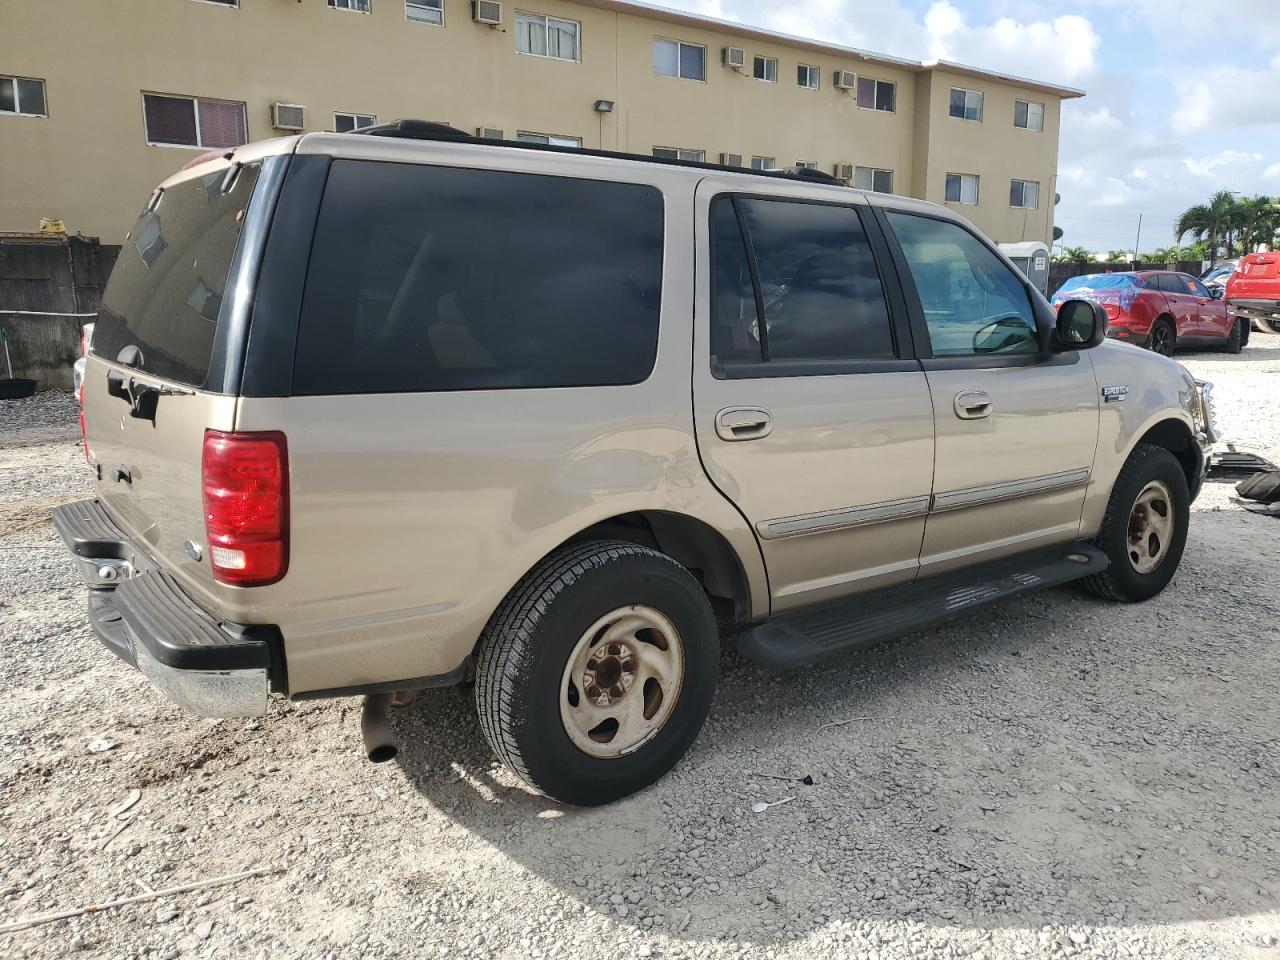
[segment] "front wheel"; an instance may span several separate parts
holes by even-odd
[[[656,781],[675,765],[694,741],[709,712],[718,674],[718,628],[708,600],[690,571],[660,552],[624,541],[593,541],[562,548],[543,561],[520,581],[493,615],[480,641],[475,701],[485,735],[498,757],[529,786],[561,802],[596,806],[626,796]]]
[[[1155,596],[1167,586],[1176,572],[1185,546],[1189,517],[1190,499],[1186,477],[1177,459],[1166,448],[1140,443],[1130,455],[1116,480],[1095,545],[1107,555],[1111,565],[1104,571],[1086,578],[1081,582],[1088,591],[1102,598],[1125,602],[1140,602]]]

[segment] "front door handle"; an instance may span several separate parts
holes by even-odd
[[[721,410],[715,417],[716,434],[722,439],[728,441],[743,441],[763,438],[772,431],[772,418],[768,411],[757,407],[738,407]]]
[[[957,417],[961,419],[972,420],[985,418],[989,417],[992,411],[992,402],[990,396],[982,391],[963,391],[954,397],[954,410]]]

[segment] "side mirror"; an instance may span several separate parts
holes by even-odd
[[[1074,299],[1065,301],[1058,309],[1055,332],[1055,348],[1060,351],[1087,349],[1097,346],[1105,337],[1107,318],[1105,311],[1100,305],[1090,301]]]

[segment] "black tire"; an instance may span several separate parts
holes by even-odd
[[[1166,317],[1161,317],[1155,321],[1149,334],[1147,346],[1153,351],[1169,357],[1174,355],[1176,344],[1176,330],[1172,322]]]
[[[1253,325],[1250,321],[1241,318],[1237,321],[1241,324],[1241,345],[1242,349],[1247,346],[1250,341]]]
[[[678,762],[695,740],[709,712],[719,675],[718,624],[702,588],[688,570],[661,552],[624,541],[600,540],[565,546],[541,562],[512,589],[490,620],[480,640],[475,700],[484,735],[499,759],[530,787],[563,803],[587,806],[604,804],[630,794],[658,780]],[[572,653],[587,629],[608,612],[640,603],[664,615],[680,634],[685,668],[677,702],[661,728],[631,753],[606,759],[591,756],[574,745],[561,718],[561,684]]]
[[[1223,349],[1230,354],[1238,354],[1242,351],[1245,340],[1244,321],[1240,319],[1236,319],[1233,323],[1232,329],[1225,341]]]
[[[1190,499],[1186,477],[1177,459],[1165,448],[1147,444],[1138,444],[1121,470],[1113,487],[1100,531],[1093,542],[1110,559],[1110,566],[1103,572],[1084,578],[1080,584],[1096,597],[1122,602],[1141,602],[1156,596],[1166,587],[1176,573],[1185,545],[1188,527]],[[1155,568],[1146,573],[1139,573],[1131,561],[1129,550],[1129,520],[1136,500],[1151,481],[1161,481],[1171,493],[1174,530],[1163,557]]]

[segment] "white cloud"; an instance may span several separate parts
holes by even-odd
[[[1269,180],[1274,179],[1280,180],[1280,163],[1276,163],[1267,167],[1262,173],[1262,177]]]
[[[990,24],[971,25],[964,13],[949,0],[938,0],[925,12],[924,23],[928,36],[929,57],[992,66],[1012,73],[1071,83],[1090,74],[1095,68],[1095,55],[1102,42],[1090,21],[1078,15],[1063,15],[1052,19],[1021,22],[1009,17],[1002,17]]]
[[[1275,55],[1263,70],[1246,70],[1233,65],[1220,64],[1198,67],[1194,63],[1179,70],[1174,82],[1179,101],[1170,115],[1170,125],[1174,131],[1183,134],[1218,128],[1238,128],[1280,123],[1280,55]]]
[[[1254,152],[1245,152],[1228,149],[1214,155],[1199,158],[1187,157],[1183,162],[1185,169],[1194,176],[1216,180],[1222,180],[1226,177],[1258,172],[1263,160],[1263,154]]]

